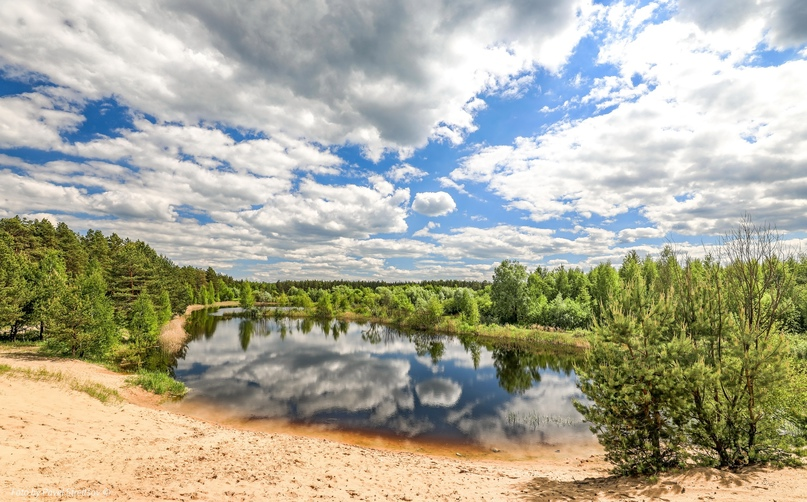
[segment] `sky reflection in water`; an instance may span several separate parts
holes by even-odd
[[[520,444],[558,444],[593,438],[571,402],[585,398],[576,386],[571,361],[533,354],[515,348],[491,347],[453,337],[402,333],[384,326],[333,321],[319,322],[308,319],[271,319],[251,320],[228,316],[235,309],[221,309],[213,315],[196,315],[187,327],[194,337],[177,363],[174,374],[192,389],[185,401],[209,403],[248,419],[284,419],[305,424],[322,424],[352,430],[367,430],[412,438],[446,440],[490,446],[516,442]]]

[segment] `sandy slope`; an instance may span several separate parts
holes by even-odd
[[[59,382],[37,381],[9,373],[0,378],[0,500],[19,500],[35,495],[53,500],[87,499],[91,496],[104,500],[463,500],[743,500],[807,500],[807,472],[800,470],[754,470],[738,474],[705,469],[663,477],[655,483],[607,477],[607,467],[596,449],[535,452],[531,460],[514,460],[504,452],[465,453],[460,457],[444,448],[425,446],[425,452],[414,453],[412,444],[401,444],[399,451],[389,450],[394,445],[343,435],[337,438],[374,447],[352,445],[339,441],[299,435],[311,431],[255,431],[199,420],[170,411],[152,395],[126,386],[124,376],[84,362],[39,357],[28,349],[0,349],[0,364],[57,371],[74,379],[94,381],[119,390],[125,400],[106,405]]]
[[[36,490],[40,493],[64,491],[62,499],[89,489],[113,499],[131,499],[274,500],[323,498],[341,500],[498,500],[518,496],[520,485],[538,475],[564,479],[549,466],[501,462],[478,462],[462,458],[444,458],[352,446],[326,440],[273,433],[237,430],[129,402],[106,404],[59,384],[9,375],[0,378],[0,455],[4,467],[0,473],[0,500],[12,499],[21,490]],[[122,377],[99,367],[77,361],[38,359],[26,353],[1,352],[0,363],[18,367],[44,368],[119,388],[125,397],[142,403],[142,394],[125,388]]]

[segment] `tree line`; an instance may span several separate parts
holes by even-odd
[[[569,330],[589,330],[606,319],[613,301],[636,283],[642,283],[647,290],[657,295],[665,294],[672,284],[675,266],[680,260],[669,245],[656,257],[648,255],[641,259],[635,251],[629,251],[618,268],[609,262],[601,263],[587,272],[579,268],[560,267],[550,270],[541,266],[531,271],[516,260],[503,260],[495,269],[491,282],[459,283],[432,281],[413,283],[371,283],[343,281],[306,281],[250,284],[255,302],[302,309],[310,315],[329,317],[349,314],[377,319],[404,327],[456,332],[476,332],[488,325],[508,325],[527,328]],[[804,333],[807,329],[807,258],[790,256],[782,260],[782,273],[788,277],[788,285],[777,308],[777,322],[789,333]],[[688,259],[691,264],[702,264],[703,260]]]
[[[31,220],[16,218],[0,219],[0,337],[9,340],[42,340],[49,351],[75,357],[99,360],[112,358],[125,367],[139,367],[146,353],[157,344],[160,326],[191,303],[207,303],[238,298],[240,283],[209,268],[205,270],[174,265],[168,258],[159,255],[146,243],[90,230],[82,236],[74,232],[64,222],[54,226],[48,219]]]

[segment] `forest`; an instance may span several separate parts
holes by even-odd
[[[278,307],[297,307],[283,315],[366,320],[430,332],[572,344],[585,347],[585,359],[576,370],[589,401],[577,405],[606,449],[606,457],[623,473],[651,473],[692,463],[733,467],[767,461],[794,461],[807,436],[807,258],[788,251],[774,229],[744,220],[712,253],[703,258],[680,256],[669,246],[656,257],[629,252],[618,267],[604,262],[588,271],[567,267],[527,269],[523,264],[506,258],[496,267],[491,281],[431,281],[404,283],[365,281],[280,281],[272,283],[237,280],[209,268],[179,267],[143,242],[90,230],[81,236],[63,223],[16,218],[0,219],[0,339],[12,342],[35,341],[48,353],[112,363],[128,372],[138,370],[158,344],[159,328],[188,305],[237,300],[250,316],[278,315]]]

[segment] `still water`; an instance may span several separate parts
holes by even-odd
[[[255,319],[238,318],[239,309],[225,308],[194,313],[186,326],[192,337],[175,364],[174,375],[191,389],[183,404],[200,404],[217,408],[250,421],[271,420],[420,440],[452,442],[489,447],[500,447],[516,443],[520,445],[554,445],[591,441],[593,436],[572,403],[586,398],[575,385],[574,358],[538,353],[514,346],[483,344],[474,339],[401,332],[385,326],[349,322],[283,318]]]

